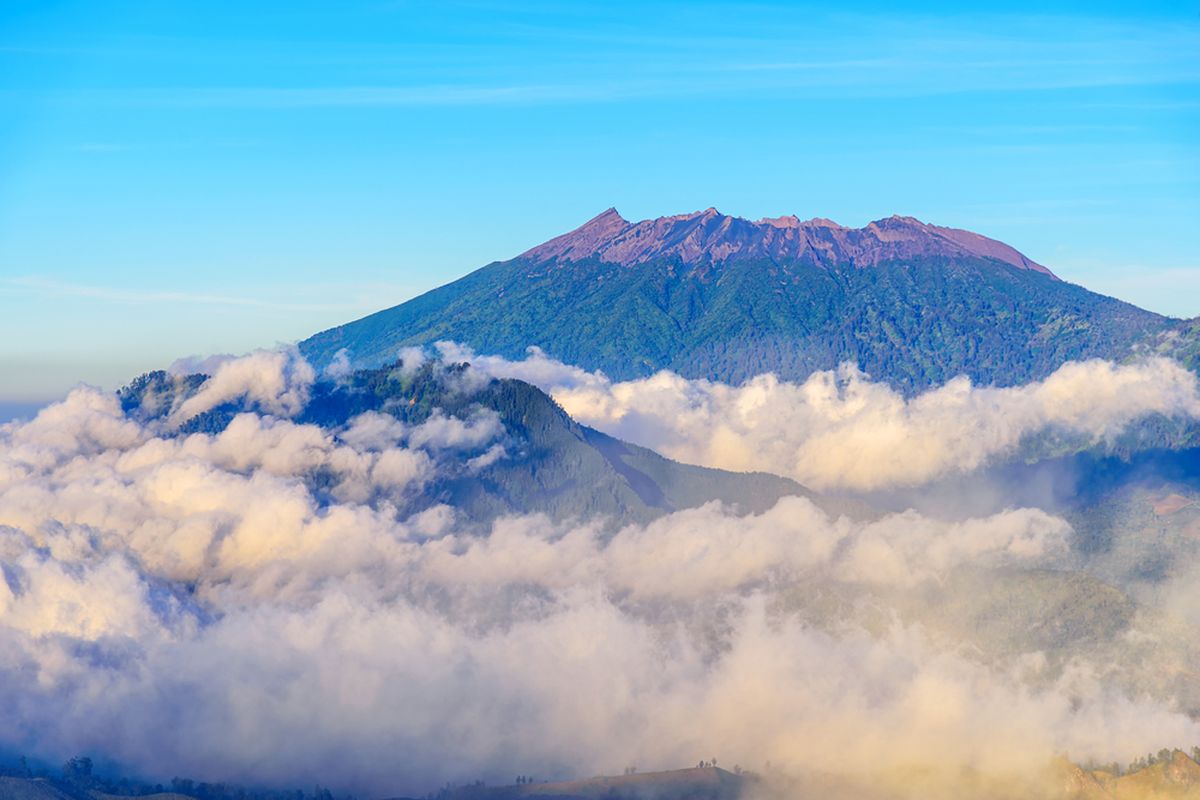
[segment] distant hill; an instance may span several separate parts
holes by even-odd
[[[0,776],[0,800],[81,800],[81,796],[87,799],[87,794],[49,780],[45,778],[22,778],[7,776]]]
[[[1180,750],[1160,753],[1154,763],[1146,764],[1125,774],[1119,774],[1108,768],[1088,770],[1074,765],[1064,764],[1060,767],[1065,797],[1074,800],[1164,800],[1168,798],[1191,799],[1200,798],[1200,764]]]
[[[957,796],[996,800],[1154,800],[1200,798],[1200,764],[1180,750],[1166,751],[1140,759],[1132,766],[1081,766],[1061,757],[1030,775],[1011,775],[1011,785],[990,780],[968,767],[953,775],[916,772],[883,774],[790,776],[782,774],[761,777],[752,773],[733,773],[714,766],[562,781],[490,786],[479,783],[445,789],[428,797],[434,800],[739,800],[757,797],[835,797],[844,800],[882,800],[922,796],[922,786],[938,797]],[[203,796],[171,793],[115,795],[81,787],[60,779],[0,777],[0,800],[117,800],[131,796],[144,800],[199,800]],[[259,799],[284,800],[288,793],[280,792],[252,795]],[[395,797],[388,800],[407,800],[411,798]]]
[[[0,800],[121,800],[129,796],[104,793],[95,789],[86,789],[70,781],[43,777],[30,777],[26,778],[0,775]],[[136,795],[142,800],[194,800],[189,796],[171,792],[158,792]]]
[[[1007,245],[971,232],[925,224],[910,217],[891,217],[854,230],[825,220],[766,219],[755,222],[721,214],[715,210],[631,223],[610,209],[577,229],[506,261],[497,262],[405,303],[311,337],[300,344],[301,351],[320,368],[344,348],[357,366],[377,366],[393,359],[400,347],[453,339],[483,352],[519,359],[531,344],[562,360],[625,380],[669,368],[687,377],[736,382],[769,370],[791,380],[852,360],[875,378],[912,393],[965,373],[980,384],[1012,385],[1043,377],[1068,360],[1098,357],[1120,360],[1139,352],[1168,352],[1199,366],[1200,332],[1196,324],[1170,319],[1057,279],[1051,271]]]
[[[394,366],[359,371],[340,380],[317,382],[309,401],[295,421],[335,429],[363,411],[380,411],[412,425],[427,421],[436,411],[466,419],[479,408],[495,411],[503,425],[505,456],[476,471],[444,474],[412,496],[405,511],[414,513],[438,503],[448,503],[480,522],[511,513],[545,513],[554,518],[610,518],[617,522],[648,521],[669,512],[718,500],[747,513],[765,511],[786,495],[805,495],[833,513],[860,512],[862,507],[822,497],[793,481],[764,473],[738,473],[681,464],[576,423],[543,391],[519,380],[492,380],[470,393],[453,386],[454,366],[447,370],[428,364],[411,373]],[[138,378],[119,393],[126,411],[144,419],[165,417],[171,408],[201,388],[205,375],[176,377],[157,371]],[[176,434],[221,432],[239,412],[256,409],[241,399],[180,422]],[[324,477],[318,474],[310,478],[319,493]]]
[[[523,798],[573,800],[737,800],[757,780],[749,775],[736,774],[716,767],[697,767],[688,769],[598,777],[577,780],[519,784],[493,787],[478,785],[461,787],[443,791],[437,796],[437,800],[519,800]]]

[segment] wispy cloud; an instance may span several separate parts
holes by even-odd
[[[85,142],[73,146],[69,149],[79,152],[101,153],[122,152],[132,149],[127,145],[115,143],[95,142]]]
[[[948,59],[924,65],[897,59],[861,62],[794,64],[730,63],[719,69],[688,70],[686,66],[652,77],[617,73],[599,82],[587,78],[551,83],[444,85],[231,86],[148,88],[81,91],[58,98],[72,104],[165,108],[290,109],[321,108],[386,108],[454,106],[517,106],[615,102],[632,100],[733,95],[741,96],[903,98],[968,93],[1035,92],[1153,86],[1200,82],[1200,64],[1146,69],[1110,65],[1106,68],[1091,67],[1084,63],[1052,65],[1035,60],[1006,64]]]
[[[319,51],[273,41],[250,48],[245,41],[213,58],[226,67],[267,51],[274,66],[289,66],[286,74],[268,70],[227,85],[93,87],[57,97],[59,102],[166,108],[252,108],[271,109],[542,105],[721,95],[916,97],[968,92],[1043,91],[1200,83],[1200,63],[1191,57],[1200,35],[1190,26],[1041,17],[972,18],[969,22],[905,15],[881,17],[845,16],[799,26],[761,8],[749,10],[727,25],[700,13],[698,22],[675,24],[669,37],[630,28],[624,21],[597,16],[592,26],[498,22],[486,37],[443,42],[436,47],[420,40],[398,49],[373,42],[341,43]]]
[[[245,108],[290,109],[338,107],[395,107],[519,105],[571,102],[593,102],[663,94],[668,90],[665,85],[642,82],[608,84],[544,84],[487,86],[483,85],[467,86],[432,85],[428,86],[352,86],[250,87],[228,86],[91,91],[71,95],[68,99],[76,102],[172,108]]]
[[[263,146],[262,140],[247,138],[218,138],[216,139],[189,139],[128,142],[84,142],[68,145],[66,149],[80,153],[118,153],[155,150],[162,151],[205,149],[241,149]]]
[[[143,289],[131,289],[90,285],[59,281],[30,276],[0,279],[0,291],[32,293],[52,297],[74,297],[89,298],[106,302],[134,305],[169,304],[202,305],[301,311],[353,311],[359,308],[357,304],[341,303],[313,303],[272,300],[254,297],[201,292]]]

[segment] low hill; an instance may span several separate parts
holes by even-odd
[[[446,790],[439,794],[437,800],[517,800],[521,798],[589,800],[730,800],[737,800],[756,780],[746,775],[740,775],[715,767],[697,767],[686,769],[613,776],[599,776],[587,779],[490,787],[478,785]]]
[[[428,796],[433,800],[741,800],[745,798],[837,798],[841,800],[911,800],[918,797],[958,797],[988,800],[1192,800],[1200,798],[1200,764],[1180,750],[1166,751],[1139,760],[1127,770],[1116,764],[1104,767],[1082,766],[1061,757],[1051,760],[1043,771],[989,777],[968,765],[956,769],[912,768],[854,775],[774,773],[763,778],[753,773],[734,773],[713,766],[572,780],[489,786],[480,783],[444,789]],[[25,778],[0,776],[0,800],[197,800],[197,796],[168,792],[114,795],[43,777]],[[283,800],[289,792],[237,795]],[[388,800],[413,800],[405,797],[393,797]]]
[[[0,775],[0,800],[127,800],[128,795],[109,794],[92,789],[85,789],[68,781],[41,777],[33,777],[25,778]],[[151,793],[135,795],[141,800],[195,800],[189,796],[170,792]]]
[[[1155,800],[1200,798],[1200,764],[1178,749],[1154,762],[1125,774],[1116,774],[1110,769],[1086,770],[1076,767],[1069,771],[1066,783],[1066,796],[1072,800]]]
[[[393,365],[314,384],[310,399],[294,421],[335,429],[362,412],[379,411],[416,426],[438,413],[465,420],[481,410],[495,412],[504,430],[504,455],[479,469],[441,472],[434,482],[410,498],[404,511],[412,514],[439,503],[447,503],[482,523],[508,513],[544,513],[556,519],[605,517],[619,522],[645,522],[675,510],[694,507],[716,500],[749,514],[766,510],[786,495],[806,496],[832,513],[866,513],[861,505],[825,498],[788,479],[764,473],[736,473],[682,464],[578,424],[540,389],[516,379],[491,380],[471,391],[463,391],[454,375],[466,367],[425,366],[412,373]],[[205,375],[176,377],[159,371],[141,377],[121,391],[122,402],[129,414],[160,417],[203,386]],[[183,421],[174,432],[178,435],[221,432],[238,413],[256,408],[243,400],[230,402]],[[319,491],[323,477],[316,474],[311,479]]]
[[[0,800],[86,800],[88,794],[75,791],[44,778],[22,778],[7,776],[0,776]]]

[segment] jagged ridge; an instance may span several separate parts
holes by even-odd
[[[1070,284],[1008,246],[976,234],[896,216],[853,230],[825,220],[801,221],[793,217],[751,222],[709,211],[630,224],[611,209],[577,229],[504,262],[496,262],[406,303],[312,337],[300,344],[302,352],[320,368],[344,348],[355,365],[376,366],[394,359],[401,347],[454,339],[479,351],[519,359],[535,344],[553,357],[625,380],[668,368],[687,377],[737,382],[768,371],[793,381],[851,360],[873,377],[912,394],[964,374],[981,384],[1011,385],[1045,377],[1067,361],[1097,357],[1121,360],[1139,352],[1191,352],[1185,324]]]
[[[714,208],[683,215],[662,217],[633,223],[627,221],[612,207],[576,229],[525,252],[519,258],[535,261],[555,260],[576,261],[594,257],[604,261],[629,266],[672,257],[686,264],[764,258],[777,262],[802,262],[825,266],[873,267],[890,261],[936,257],[982,257],[1055,277],[1052,272],[1006,244],[969,231],[926,224],[914,218],[895,215],[855,229],[821,218],[803,221],[793,215],[754,221],[722,214]]]

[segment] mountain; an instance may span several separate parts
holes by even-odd
[[[707,211],[630,223],[611,208],[575,230],[394,307],[301,341],[301,352],[319,367],[330,363],[343,348],[356,366],[377,366],[394,358],[399,348],[453,339],[483,352],[519,359],[532,344],[559,359],[626,380],[668,368],[687,377],[737,382],[768,370],[790,380],[852,360],[874,377],[912,394],[964,373],[981,384],[1011,385],[1043,377],[1068,360],[1095,357],[1123,359],[1138,351],[1181,352],[1196,362],[1200,330],[1064,281],[1008,245],[974,233],[896,216],[854,230],[820,218],[803,222],[792,216],[752,221]]]
[[[466,421],[482,410],[495,413],[502,426],[504,455],[477,469],[464,469],[469,452],[440,468],[434,481],[408,497],[402,513],[413,514],[440,503],[449,504],[476,521],[485,523],[507,513],[544,513],[554,518],[608,518],[618,523],[648,521],[669,512],[718,500],[747,513],[764,512],[783,496],[804,495],[832,513],[861,513],[862,506],[821,497],[791,480],[763,473],[736,473],[682,464],[576,423],[552,399],[536,387],[515,379],[491,380],[466,392],[459,377],[466,366],[427,364],[412,372],[397,365],[359,371],[335,381],[318,381],[311,389],[309,401],[293,421],[336,431],[354,417],[370,410],[387,414],[409,425],[419,425],[439,414]],[[162,420],[203,387],[207,375],[174,376],[160,370],[140,377],[118,392],[125,412],[143,421]],[[243,397],[179,422],[170,434],[219,433],[241,412],[261,410]],[[308,480],[319,496],[333,476],[316,473]]]

